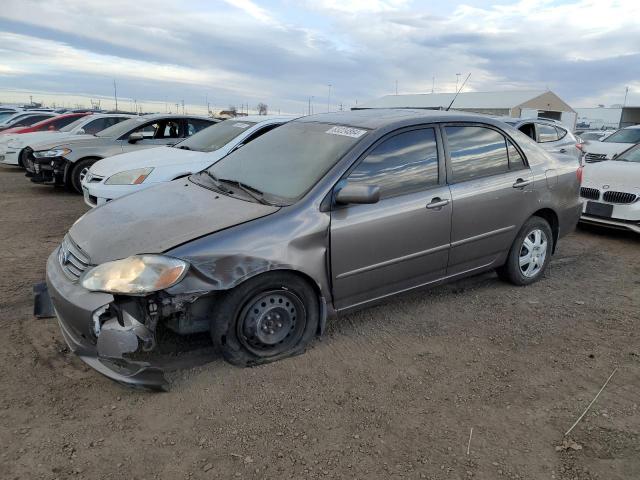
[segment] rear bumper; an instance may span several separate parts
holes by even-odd
[[[50,256],[47,262],[47,287],[62,334],[71,351],[87,364],[110,379],[124,384],[158,390],[166,388],[166,382],[162,370],[141,362],[126,359],[123,355],[135,351],[142,339],[152,335],[143,325],[134,319],[129,319],[121,325],[116,318],[104,321],[100,332],[96,337],[94,325],[94,316],[114,301],[114,297],[109,294],[88,291],[67,277],[60,266],[56,249]]]
[[[579,221],[583,206],[581,202],[578,202],[577,204],[571,207],[565,209],[559,213],[559,230],[558,234],[559,238],[560,238],[574,231]]]

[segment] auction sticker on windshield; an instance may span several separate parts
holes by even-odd
[[[362,136],[368,132],[365,130],[350,127],[342,126],[335,126],[326,131],[326,133],[336,135],[346,136],[354,138],[358,138]]]
[[[251,125],[244,123],[236,123],[232,125],[234,126],[233,127],[239,128],[243,128],[243,129],[248,127]]]

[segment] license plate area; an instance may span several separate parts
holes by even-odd
[[[586,207],[585,213],[588,215],[592,215],[594,216],[610,218],[612,215],[613,209],[613,205],[598,202],[588,201]]]

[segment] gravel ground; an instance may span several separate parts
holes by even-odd
[[[500,282],[493,273],[425,291],[411,293],[330,323],[327,336],[315,342],[305,355],[253,369],[237,369],[216,358],[206,364],[171,373],[171,392],[157,394],[126,389],[97,374],[68,352],[54,320],[33,318],[31,286],[44,278],[45,259],[85,207],[80,197],[57,189],[31,184],[18,169],[0,168],[1,251],[0,302],[0,478],[5,479],[154,479],[265,478],[594,479],[640,479],[640,348],[638,340],[640,320],[640,238],[631,234],[584,228],[562,240],[544,280],[523,289]],[[563,443],[563,433],[573,424],[617,366],[618,370],[591,410]]]

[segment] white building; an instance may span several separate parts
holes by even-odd
[[[617,107],[575,108],[578,115],[577,124],[577,128],[596,129],[616,129],[638,124],[640,124],[640,107],[626,107],[620,106]]]
[[[488,92],[464,92],[459,94],[450,110],[456,110],[498,116],[508,116],[518,118],[548,118],[561,121],[572,130],[575,126],[577,116],[575,111],[557,95],[550,91],[538,91],[510,90],[512,91]],[[436,93],[434,94],[414,94],[388,95],[355,107],[352,109],[393,108],[446,109],[454,98],[455,93]]]

